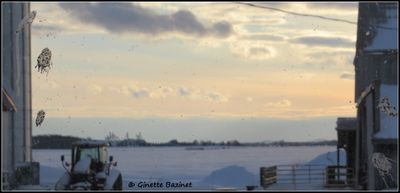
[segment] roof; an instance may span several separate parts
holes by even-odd
[[[16,112],[17,110],[16,104],[15,103],[11,96],[8,94],[6,90],[2,87],[2,91],[3,107],[3,111],[9,111]]]
[[[98,140],[80,140],[82,141],[77,141],[73,143],[72,142],[72,146],[80,146],[91,147],[104,146],[108,146],[108,143],[106,141]]]
[[[339,117],[337,120],[336,124],[337,124],[336,130],[339,131],[355,131],[357,128],[357,118],[353,117]]]

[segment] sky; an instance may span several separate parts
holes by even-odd
[[[312,17],[300,16],[242,4],[225,2],[221,3],[147,3],[47,3],[31,2],[31,10],[36,10],[37,14],[32,26],[32,66],[36,65],[38,57],[44,48],[50,48],[52,65],[48,73],[40,73],[37,68],[32,68],[32,98],[34,119],[39,110],[46,111],[46,118],[42,125],[33,128],[33,134],[58,134],[97,138],[102,138],[111,131],[122,137],[127,133],[133,136],[140,131],[146,140],[154,142],[164,142],[174,138],[180,141],[191,141],[195,139],[221,141],[236,139],[240,141],[290,140],[299,141],[336,138],[335,130],[336,118],[357,115],[354,100],[354,69],[353,64],[357,25]],[[311,14],[357,22],[357,3],[268,3],[256,2],[258,6],[270,7],[300,13]]]

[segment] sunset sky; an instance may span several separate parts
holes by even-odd
[[[46,119],[42,126],[33,128],[33,134],[53,133],[102,138],[111,130],[123,137],[127,131],[132,136],[140,131],[147,141],[166,141],[174,137],[185,142],[196,139],[257,141],[280,139],[296,140],[335,139],[335,122],[337,116],[355,116],[354,89],[354,68],[352,64],[354,56],[357,25],[348,23],[295,15],[236,3],[31,3],[31,10],[37,10],[37,15],[32,25],[32,66],[36,65],[37,57],[46,46],[51,50],[53,65],[47,75],[32,69],[33,92],[33,117],[41,109],[46,110]],[[354,3],[255,3],[261,6],[277,8],[290,11],[348,20],[356,22],[358,5]]]

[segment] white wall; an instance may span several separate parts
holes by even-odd
[[[30,51],[30,26],[26,25],[23,31],[15,35],[16,28],[24,16],[30,13],[30,7],[29,3],[2,3],[2,57],[1,68],[2,86],[15,102],[17,108],[17,112],[6,112],[2,111],[2,134],[1,138],[2,148],[2,173],[13,171],[18,163],[29,162],[32,156],[31,143],[31,133],[32,127],[31,114],[31,80],[30,76],[31,72]]]

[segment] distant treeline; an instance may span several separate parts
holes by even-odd
[[[141,135],[137,135],[136,139],[132,139],[128,138],[124,139],[121,139],[106,137],[106,141],[112,146],[119,147],[131,147],[160,146],[158,147],[165,146],[251,146],[274,147],[297,146],[332,146],[337,144],[337,140],[326,140],[306,142],[286,142],[283,140],[271,142],[264,142],[242,143],[237,140],[224,141],[220,142],[204,141],[199,141],[195,140],[192,142],[180,142],[175,139],[169,141],[165,143],[155,143],[147,142],[141,138]],[[52,135],[41,135],[33,137],[33,149],[69,149],[72,143],[76,141],[83,140],[92,140],[89,138],[82,138],[70,136]]]
[[[72,143],[76,141],[83,140],[83,138],[76,137],[72,136],[52,135],[37,135],[39,136],[34,136],[32,140],[32,147],[35,149],[67,149],[71,148]]]

